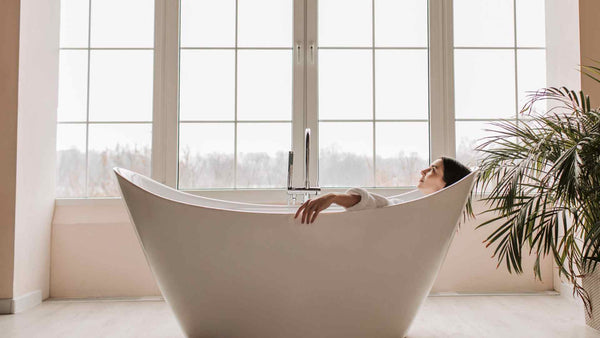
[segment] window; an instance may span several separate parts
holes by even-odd
[[[112,0],[94,1],[62,0],[61,9],[58,124],[57,129],[57,197],[84,197],[117,196],[118,192],[112,171],[113,166],[123,166],[150,175],[152,128],[153,51],[154,43],[154,2],[146,0]]]
[[[472,163],[476,160],[472,151],[475,139],[485,134],[485,123],[501,118],[515,119],[528,91],[545,86],[545,57],[543,0],[455,0],[451,2],[440,0],[249,0],[245,1],[167,0],[86,1],[62,0],[59,100],[57,191],[59,197],[118,196],[112,167],[121,165],[183,190],[284,189],[286,185],[288,150],[295,151],[294,185],[303,185],[304,128],[312,130],[310,184],[335,188],[355,186],[391,188],[414,186],[419,170],[441,154]]]
[[[179,173],[178,188],[187,190],[207,188],[281,188],[287,185],[287,166],[288,152],[291,148],[293,81],[293,35],[294,21],[292,0],[216,1],[181,0],[181,26],[179,98]]]
[[[475,0],[454,0],[454,57],[456,136],[456,158],[473,166],[477,160],[477,154],[472,150],[478,145],[476,141],[489,134],[486,129],[495,129],[489,122],[500,119],[520,120],[519,112],[528,98],[527,94],[546,86],[545,30],[544,11],[544,0],[496,0],[483,2]]]
[[[319,164],[319,182],[321,186],[350,186],[387,187],[410,186],[417,182],[420,169],[429,164],[429,91],[427,20],[428,14],[427,1],[417,0],[366,0],[349,2],[337,0],[318,0],[318,86],[307,89],[319,91],[313,95],[318,96]]]

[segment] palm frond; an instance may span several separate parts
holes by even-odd
[[[493,255],[500,264],[505,263],[508,272],[522,273],[523,248],[528,247],[527,254],[537,256],[533,267],[534,275],[541,280],[540,259],[551,254],[559,267],[559,275],[565,276],[575,285],[574,290],[580,297],[588,297],[579,283],[580,271],[593,271],[600,260],[600,113],[591,107],[589,98],[582,91],[576,92],[564,87],[550,87],[533,92],[520,113],[527,116],[527,121],[501,120],[490,124],[490,135],[482,140],[476,149],[481,155],[480,172],[475,185],[480,194],[487,193],[481,200],[489,207],[481,214],[492,213],[492,217],[480,223],[476,228],[495,227],[484,241],[487,247],[495,243]],[[551,107],[542,115],[534,109],[536,103],[546,101]],[[587,69],[600,77],[600,66]],[[583,300],[588,312],[591,305],[588,298]]]

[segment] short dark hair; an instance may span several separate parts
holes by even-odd
[[[456,160],[452,158],[446,157],[441,157],[444,166],[443,173],[443,179],[447,187],[455,183],[460,180],[464,177],[471,173],[471,170],[461,163]]]

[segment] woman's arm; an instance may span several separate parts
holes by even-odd
[[[341,193],[327,193],[314,199],[310,199],[300,206],[297,211],[294,218],[297,218],[300,212],[304,210],[302,214],[302,223],[313,223],[319,212],[327,208],[333,203],[340,205],[346,208],[353,206],[360,202],[361,198],[360,195]]]
[[[296,213],[295,219],[297,218],[300,212],[304,210],[302,217],[302,223],[313,223],[320,211],[321,211],[327,208],[333,203],[343,206],[347,211],[351,211],[383,207],[388,205],[397,203],[397,199],[389,199],[384,196],[374,193],[369,193],[366,189],[358,187],[348,189],[345,193],[328,193],[311,200],[310,199],[300,206]]]

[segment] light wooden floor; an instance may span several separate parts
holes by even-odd
[[[565,296],[448,296],[428,297],[409,332],[408,337],[586,337],[600,337],[600,333],[585,326],[582,307]],[[79,301],[49,300],[28,311],[14,315],[0,315],[0,337],[184,337],[165,301]]]

